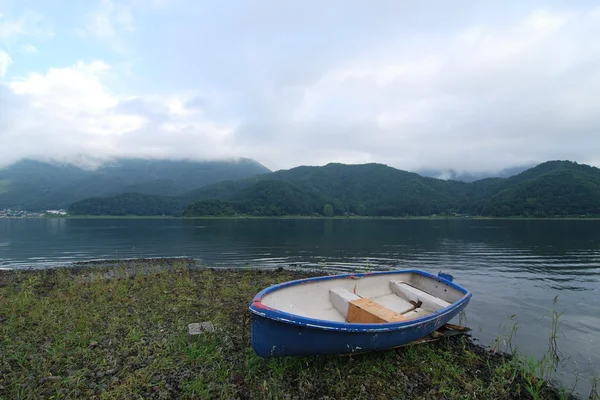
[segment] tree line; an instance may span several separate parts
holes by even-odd
[[[511,178],[491,178],[469,183],[435,179],[377,164],[353,165],[331,164],[321,167],[302,167],[260,175],[240,181],[220,182],[200,188],[183,196],[173,197],[130,194],[106,198],[87,199],[72,205],[69,212],[79,214],[114,215],[132,214],[142,215],[227,216],[241,215],[262,216],[307,215],[325,215],[395,216],[399,217],[445,215],[553,217],[566,216],[600,216],[600,169],[567,161],[552,161],[539,165]]]

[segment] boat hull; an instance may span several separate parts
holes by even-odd
[[[403,345],[427,336],[447,323],[466,307],[471,297],[471,293],[448,280],[422,271],[411,270],[459,288],[465,295],[460,300],[441,310],[424,317],[400,323],[362,324],[339,323],[302,317],[266,308],[258,301],[263,293],[277,289],[277,286],[266,289],[258,295],[250,306],[252,314],[252,345],[255,352],[262,357],[300,356],[313,355],[358,353],[388,349]],[[313,279],[334,279],[337,277],[325,277]],[[360,274],[355,274],[356,279],[360,279]],[[294,284],[294,281],[282,285]],[[300,283],[308,281],[301,279]]]

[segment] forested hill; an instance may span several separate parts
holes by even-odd
[[[176,197],[160,197],[161,210],[175,209],[187,216],[216,215],[324,215],[412,216],[447,215],[552,217],[553,216],[600,216],[600,169],[567,161],[549,161],[509,178],[490,178],[469,183],[423,177],[417,174],[399,170],[380,164],[348,165],[332,163],[322,167],[301,167],[264,174],[241,180],[215,183]],[[140,204],[145,204],[144,196],[137,197],[135,209],[124,207],[120,198],[97,198],[74,204],[69,211],[80,214],[105,214],[112,209],[118,214],[150,215],[150,204],[157,205],[157,198],[148,197],[148,212],[140,211]]]
[[[73,165],[25,160],[0,169],[0,208],[18,208],[35,211],[56,208],[65,208],[74,202],[96,196],[110,196],[135,193],[157,196],[176,196],[209,184],[225,180],[236,180],[271,171],[254,160],[244,159],[232,161],[199,161],[144,159],[117,159],[103,164],[94,169],[85,169]],[[154,204],[155,200],[150,196],[147,204]]]
[[[565,161],[551,161],[539,165],[520,174],[507,179],[500,185],[500,189],[483,204],[479,211],[483,215],[505,216],[518,215],[524,215],[540,217],[563,215],[574,216],[600,216],[600,169],[586,165]]]

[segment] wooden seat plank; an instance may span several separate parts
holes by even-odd
[[[374,323],[399,322],[407,320],[408,318],[385,307],[367,298],[361,298],[359,299],[349,301],[348,306],[347,321],[353,323]]]

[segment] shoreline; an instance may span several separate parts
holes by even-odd
[[[171,216],[167,215],[163,216],[153,215],[146,216],[132,215],[66,215],[62,216],[19,217],[0,217],[0,219],[96,219],[157,219],[162,220],[166,219],[177,220],[212,220],[217,219],[221,220],[268,219],[317,220],[490,220],[494,221],[499,220],[510,220],[545,221],[549,220],[566,221],[599,221],[600,217],[570,217],[566,216],[562,217],[526,217],[522,216],[502,217],[474,216],[465,217],[457,216],[407,216],[403,217],[399,216],[334,216],[330,217],[322,216],[304,216],[300,215],[272,216],[252,216],[248,215],[232,216]]]
[[[0,362],[0,396],[28,398],[57,396],[81,398],[122,397],[135,393],[143,398],[277,398],[284,397],[315,398],[328,396],[335,398],[462,398],[466,395],[487,398],[507,399],[530,398],[529,386],[544,398],[559,399],[559,388],[528,373],[510,355],[497,353],[467,337],[461,336],[391,350],[344,357],[322,356],[261,359],[250,348],[250,316],[247,309],[254,294],[270,284],[327,273],[286,269],[224,268],[208,268],[191,258],[164,258],[159,259],[103,260],[75,263],[71,266],[39,270],[0,271],[0,296],[8,300],[0,303],[0,333],[4,333],[5,360]],[[212,321],[218,333],[205,335],[195,344],[187,344],[187,323]]]

